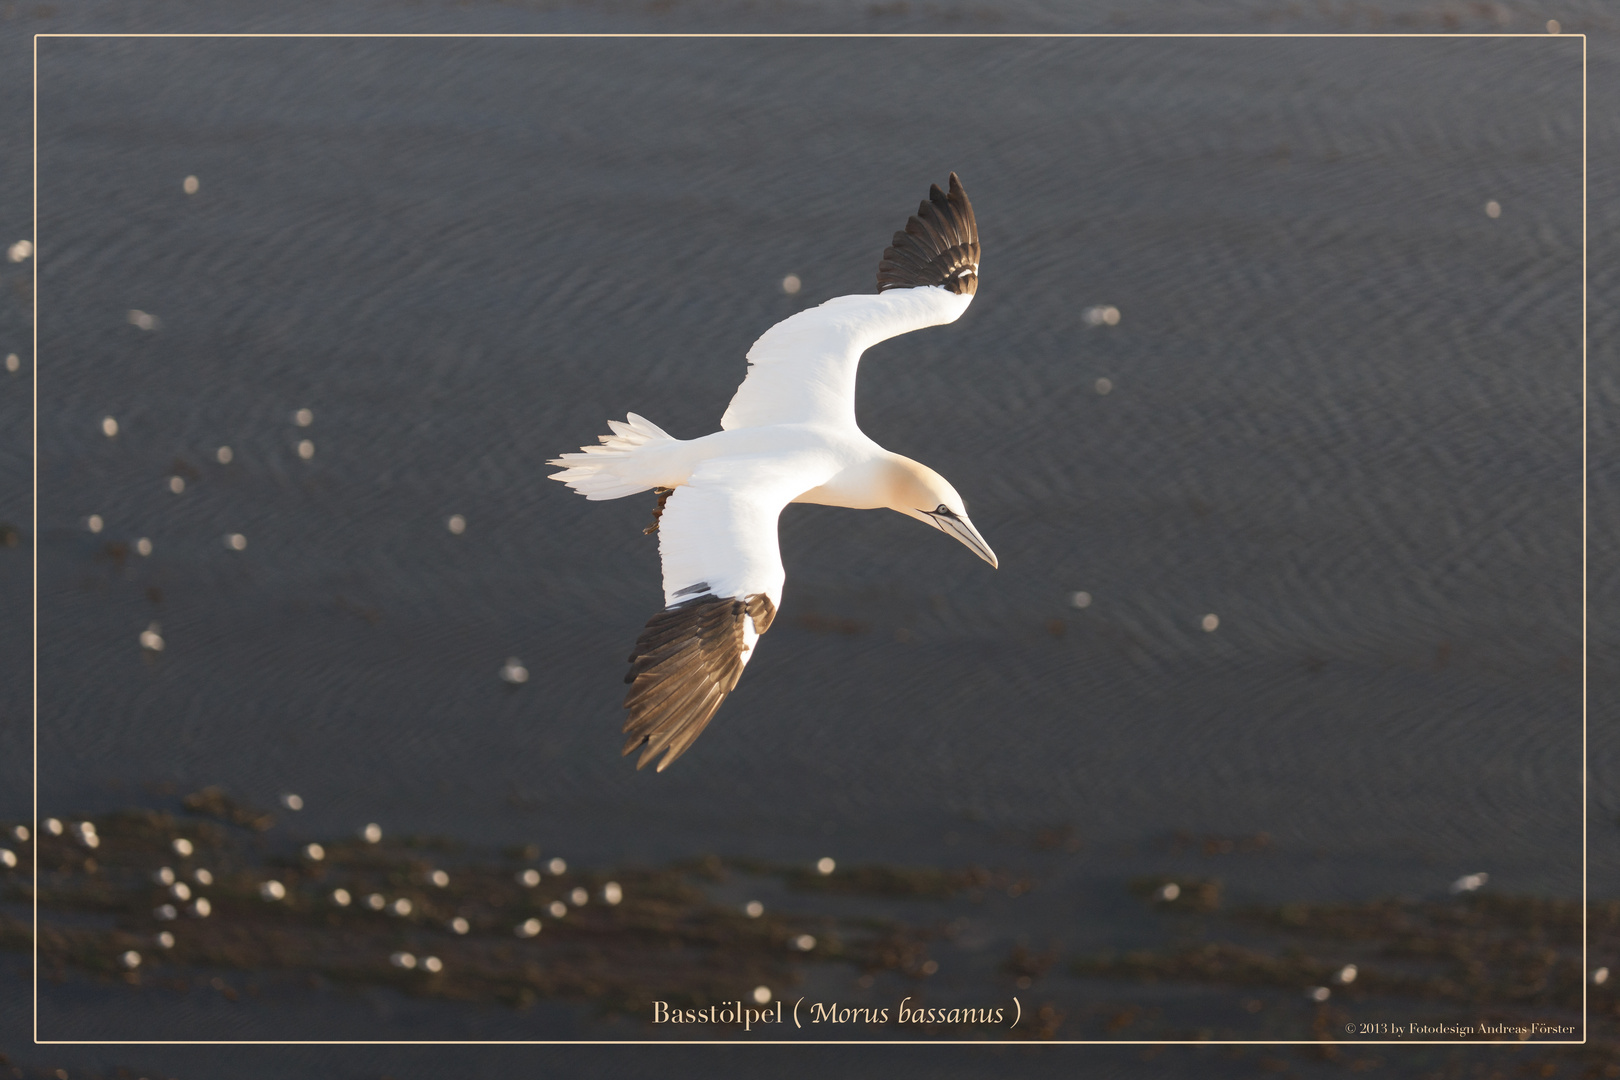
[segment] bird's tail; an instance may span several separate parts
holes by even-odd
[[[607,421],[612,433],[598,437],[601,445],[581,447],[581,452],[564,454],[547,462],[564,470],[550,476],[593,501],[615,499],[666,484],[667,465],[658,451],[678,441],[649,420],[630,412],[625,422]]]

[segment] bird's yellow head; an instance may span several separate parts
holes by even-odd
[[[938,473],[916,461],[895,455],[884,477],[888,507],[931,525],[956,538],[994,567],[999,567],[997,557],[969,520],[963,500],[951,485]]]

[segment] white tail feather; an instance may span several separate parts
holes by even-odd
[[[625,422],[607,420],[612,433],[598,437],[600,445],[582,447],[580,452],[563,454],[547,463],[564,469],[550,476],[593,501],[615,499],[663,485],[664,455],[657,453],[664,445],[678,442],[655,424],[636,414],[629,413]]]

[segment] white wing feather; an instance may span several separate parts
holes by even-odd
[[[800,462],[767,457],[745,457],[710,460],[697,467],[689,481],[670,494],[658,527],[666,606],[706,593],[741,598],[762,592],[778,607],[785,578],[778,541],[778,518],[783,508],[796,496],[825,481],[832,468],[818,466],[819,457]]]
[[[723,430],[777,424],[822,424],[855,426],[855,384],[860,355],[874,344],[906,332],[956,321],[971,303],[973,293],[955,294],[940,286],[891,289],[878,294],[841,296],[795,315],[771,327],[754,343],[747,355],[751,367],[720,422]]]

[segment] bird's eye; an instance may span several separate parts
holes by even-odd
[[[940,504],[934,512],[936,515],[943,516],[954,519],[957,515],[944,504]]]

